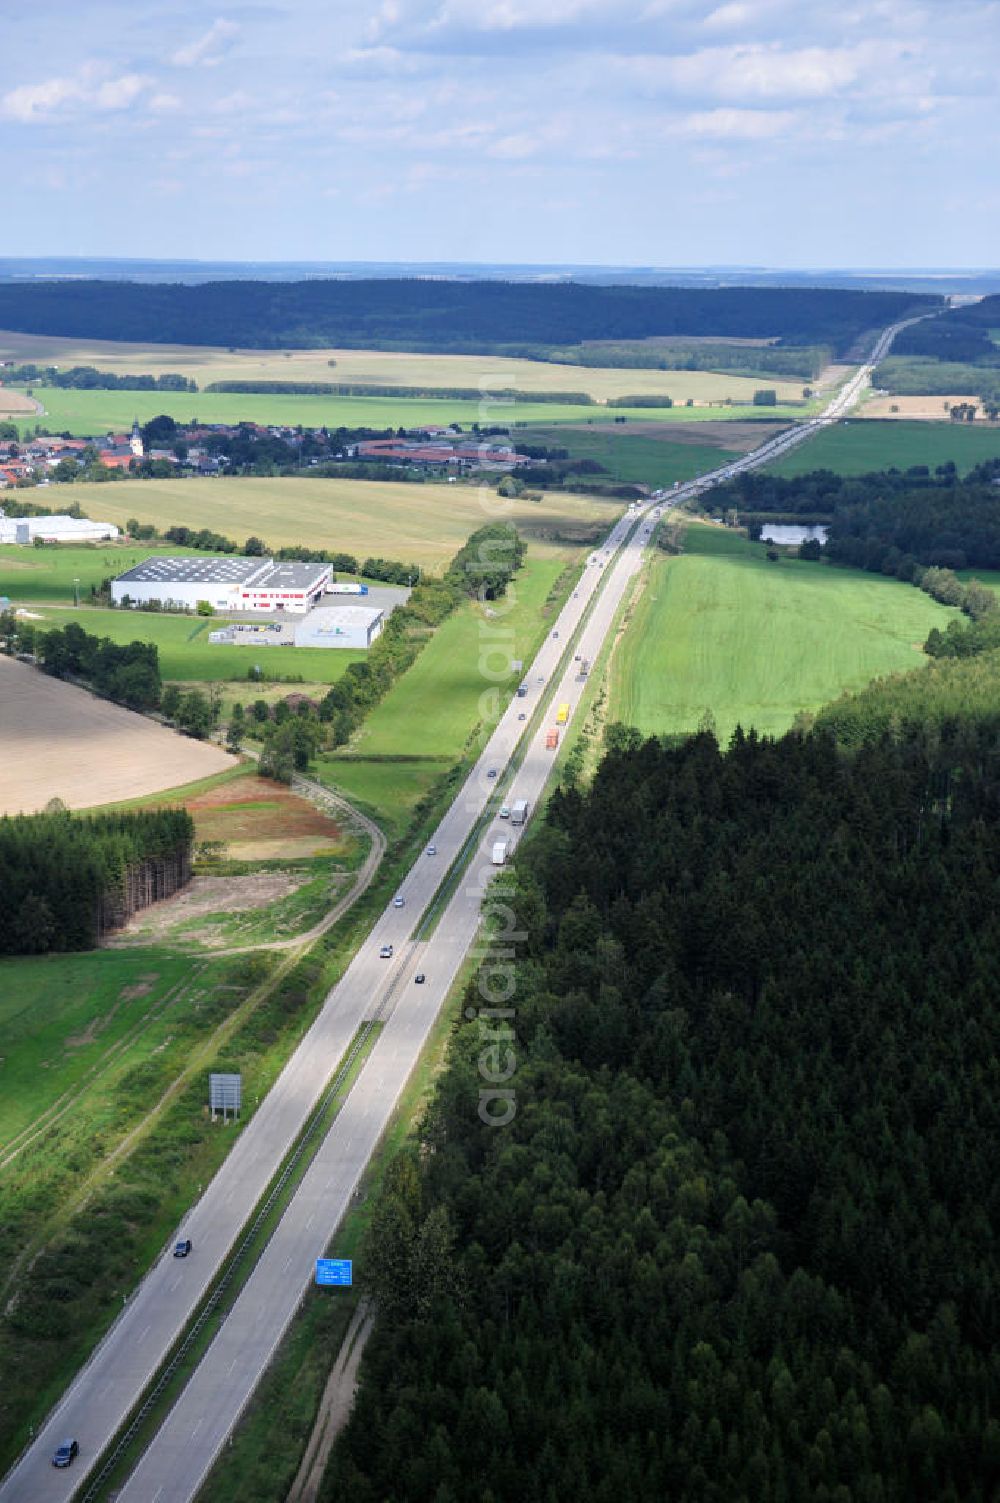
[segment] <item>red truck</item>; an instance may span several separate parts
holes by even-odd
[[[547,731],[545,745],[546,749],[554,749],[558,746],[559,738],[559,731],[555,727]]]

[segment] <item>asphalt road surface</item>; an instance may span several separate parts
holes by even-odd
[[[649,540],[653,512],[773,459],[841,415],[858,397],[901,324],[882,335],[871,358],[835,396],[823,416],[775,438],[758,450],[627,513],[593,555],[525,677],[529,694],[511,700],[463,787],[430,839],[436,854],[420,854],[399,889],[405,906],[387,906],[284,1070],[178,1231],[193,1241],[191,1256],[175,1261],[168,1247],[144,1278],[116,1321],[0,1487],[0,1503],[67,1503],[122,1425],[184,1328],[365,1019],[378,1013],[388,1021],[261,1257],[211,1345],[119,1496],[120,1503],[179,1503],[193,1498],[237,1421],[314,1276],[315,1259],[325,1254],[477,931],[484,894],[499,870],[490,861],[494,840],[515,842],[520,831],[499,818],[487,822],[474,855],[426,942],[410,938],[453,862],[463,854],[499,786],[508,805],[523,797],[533,811],[542,794],[556,754],[544,745],[559,704],[569,704],[571,722],[585,688],[576,657],[595,661]],[[502,601],[483,623],[481,650],[486,675],[505,650]],[[53,1450],[66,1437],[76,1437],[81,1451],[72,1467],[58,1471],[50,1465]],[[508,763],[530,730],[520,766],[507,778]],[[546,714],[534,722],[539,700],[547,700]],[[385,944],[394,946],[391,960],[378,956]],[[503,1111],[502,1097],[487,1109]]]

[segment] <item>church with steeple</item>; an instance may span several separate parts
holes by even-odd
[[[144,444],[137,417],[133,421],[130,438],[130,447],[133,455],[137,458],[141,459],[144,455]]]

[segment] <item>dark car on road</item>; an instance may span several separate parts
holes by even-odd
[[[52,1457],[52,1466],[59,1468],[69,1467],[78,1454],[79,1448],[77,1439],[67,1439],[58,1446]]]
[[[174,1246],[173,1255],[176,1258],[185,1258],[191,1253],[192,1247],[192,1240],[187,1238],[177,1240]]]

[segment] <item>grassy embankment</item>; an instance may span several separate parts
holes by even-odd
[[[824,468],[845,474],[860,474],[892,468],[904,469],[917,465],[936,466],[952,460],[963,474],[981,461],[1000,457],[1000,429],[945,422],[852,420],[824,430],[767,468],[776,475],[793,476]]]
[[[521,675],[505,668],[506,657],[530,662],[541,643],[550,620],[557,613],[583,557],[579,549],[530,548],[525,566],[516,578],[511,610],[503,602],[496,617],[487,619],[478,603],[466,602],[439,627],[418,658],[369,716],[349,749],[321,759],[316,775],[372,814],[393,839],[401,835],[418,804],[458,762],[490,708],[480,697],[495,690],[508,697]]]
[[[676,558],[657,557],[651,564],[648,582],[614,661],[609,718],[634,725],[647,734],[693,731],[709,712],[723,740],[737,724],[773,734],[788,729],[799,710],[815,710],[846,689],[859,688],[876,675],[914,668],[927,661],[918,650],[932,626],[944,627],[958,612],[941,606],[911,586],[857,571],[785,557],[770,563],[763,548],[730,531],[693,524],[687,529],[685,554]]]

